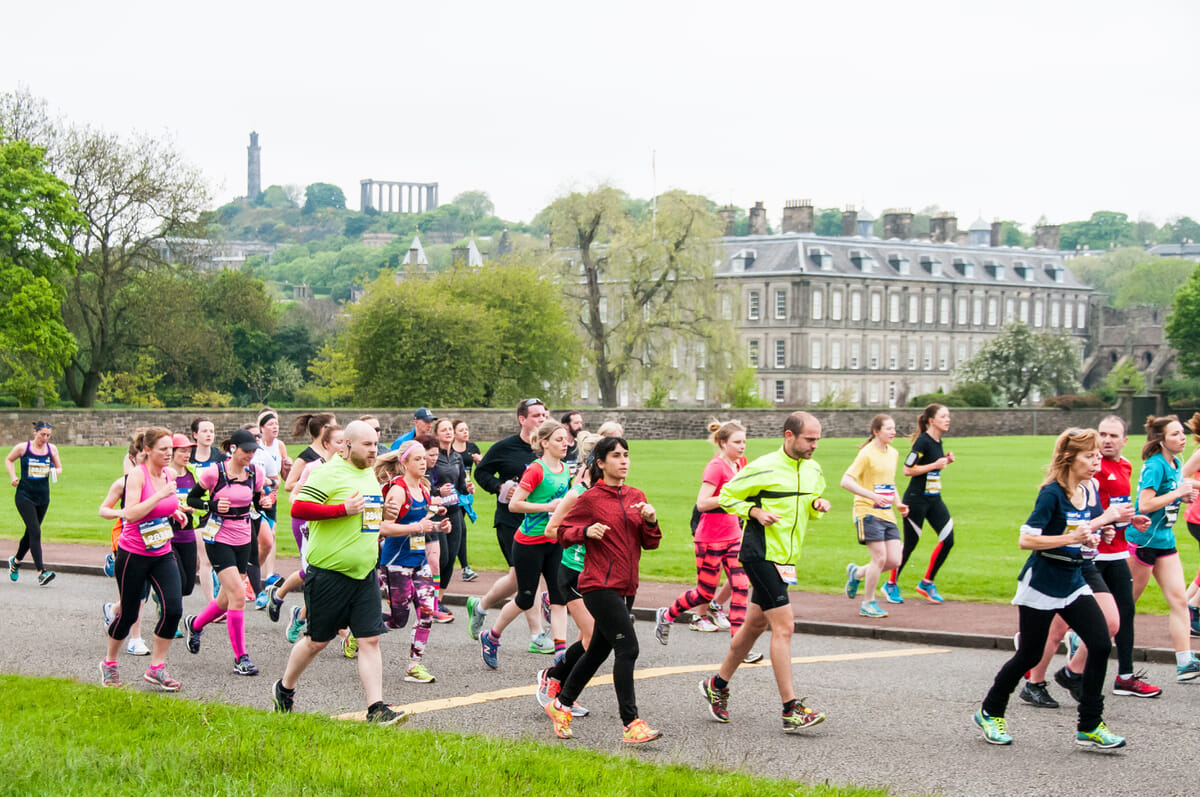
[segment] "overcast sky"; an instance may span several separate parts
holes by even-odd
[[[467,189],[486,190],[503,218],[526,220],[563,192],[607,181],[636,197],[676,187],[745,207],[762,200],[776,225],[785,199],[810,199],[818,206],[955,210],[963,227],[978,217],[1063,222],[1106,208],[1161,222],[1177,214],[1200,218],[1200,157],[1197,153],[1200,5],[1192,0],[970,3],[826,2],[606,2],[602,3],[386,2],[65,2],[47,1],[7,6],[0,57],[0,92],[24,86],[69,119],[115,130],[166,134],[208,176],[215,206],[245,193],[248,133],[260,133],[263,185],[332,182],[358,207],[361,178],[439,182],[442,202]]]

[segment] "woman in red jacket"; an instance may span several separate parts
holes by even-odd
[[[582,543],[585,547],[584,568],[577,583],[585,605],[594,619],[594,631],[589,645],[563,684],[559,696],[545,707],[559,738],[570,738],[571,706],[604,661],[614,651],[613,680],[624,730],[623,741],[628,744],[648,743],[662,735],[637,716],[633,674],[639,648],[629,613],[638,585],[638,567],[642,549],[657,549],[662,539],[654,510],[640,490],[624,485],[629,466],[628,444],[620,436],[601,439],[594,449],[590,472],[592,487],[582,494],[564,521],[559,534],[563,546]]]

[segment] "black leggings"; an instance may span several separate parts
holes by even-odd
[[[565,605],[558,584],[558,571],[562,554],[561,546],[557,542],[534,544],[530,545],[514,542],[512,553],[517,582],[517,592],[513,600],[522,611],[526,611],[534,606],[540,578],[544,578],[551,603],[555,605]]]
[[[245,574],[256,597],[263,590],[261,579],[261,572],[258,549],[259,524],[267,522],[265,518],[251,521],[251,537],[248,563],[245,570]]]
[[[32,558],[36,569],[40,572],[44,571],[44,567],[41,543],[41,524],[47,512],[48,504],[37,504],[19,497],[15,501],[16,508],[25,526],[25,531],[19,543],[16,555],[17,561],[21,561],[27,552],[32,554]]]
[[[464,511],[463,524],[463,534],[461,535],[459,547],[456,553],[457,559],[461,568],[465,569],[469,568],[467,553],[467,536],[465,522],[465,513]]]
[[[1118,609],[1120,626],[1114,638],[1118,656],[1118,674],[1134,674],[1133,658],[1135,607],[1132,591],[1132,578],[1127,559],[1095,561],[1095,566],[1111,593]]]
[[[120,606],[117,616],[107,629],[108,636],[117,640],[125,640],[131,627],[138,617],[147,584],[157,595],[162,608],[162,614],[155,628],[155,636],[164,639],[173,639],[182,615],[182,602],[178,568],[175,557],[169,554],[157,556],[140,555],[119,548],[116,555],[115,570],[120,596]]]
[[[619,713],[623,724],[627,725],[638,718],[633,675],[640,648],[630,617],[632,595],[628,599],[611,590],[598,590],[584,593],[583,600],[594,621],[594,630],[588,646],[563,684],[559,697],[562,706],[571,706],[611,652],[616,652],[613,667],[613,682],[618,701]]]
[[[1019,605],[1020,647],[999,671],[982,705],[983,710],[993,717],[1004,717],[1008,700],[1025,673],[1036,665],[1042,656],[1051,623],[1056,614],[1060,615],[1079,636],[1089,650],[1082,681],[1082,698],[1078,707],[1077,731],[1093,731],[1102,719],[1104,699],[1103,690],[1111,644],[1104,615],[1093,595],[1087,594],[1081,596],[1064,608],[1057,610],[1039,610]]]
[[[934,581],[954,544],[953,523],[950,513],[940,496],[927,498],[919,498],[908,502],[909,514],[903,521],[903,546],[901,562],[895,572],[898,577],[918,544],[923,524],[927,522],[939,536],[925,576],[925,580]]]
[[[453,575],[455,558],[464,542],[465,532],[465,519],[463,510],[459,508],[450,508],[448,512],[448,518],[451,522],[451,528],[441,546],[439,556],[440,571],[439,586],[443,591],[447,588]]]
[[[197,545],[196,541],[188,542],[178,542],[172,541],[172,550],[179,572],[181,587],[181,595],[186,596],[191,595],[196,584],[197,570]]]

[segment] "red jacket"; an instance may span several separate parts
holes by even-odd
[[[602,482],[584,492],[563,522],[559,534],[563,546],[583,543],[586,551],[583,570],[578,581],[579,592],[607,589],[616,591],[623,596],[634,596],[638,587],[638,572],[641,550],[658,548],[662,537],[657,522],[649,525],[631,505],[647,501],[642,491],[628,486],[613,487]],[[585,537],[587,527],[597,522],[603,523],[610,527],[601,540]]]

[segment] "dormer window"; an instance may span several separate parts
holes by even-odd
[[[1014,262],[1014,272],[1018,278],[1031,282],[1035,280],[1035,272],[1034,268],[1021,261]]]
[[[975,277],[975,263],[959,258],[955,258],[952,262],[955,271],[965,278],[972,279]]]
[[[752,249],[743,249],[733,256],[732,263],[732,271],[735,273],[741,273],[751,268],[756,258],[756,251]]]
[[[942,261],[925,256],[922,256],[921,261],[921,266],[932,276],[942,276]]]
[[[869,274],[875,270],[875,259],[866,253],[855,249],[850,249],[850,262],[860,271],[864,274]]]
[[[888,264],[902,276],[910,276],[910,261],[908,257],[897,253],[892,253],[888,255]]]
[[[1064,280],[1064,270],[1056,264],[1050,263],[1043,264],[1044,270],[1048,277],[1053,281],[1057,283],[1062,283]]]
[[[988,275],[997,280],[1005,280],[1005,266],[994,261],[984,261],[984,267],[988,274]]]
[[[821,247],[815,247],[809,250],[809,256],[817,267],[823,271],[833,271],[833,256],[829,251]]]

